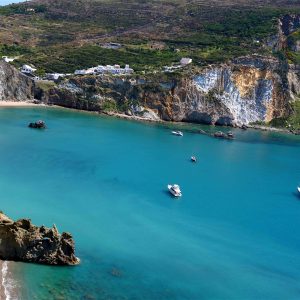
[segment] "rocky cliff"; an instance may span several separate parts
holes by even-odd
[[[300,15],[287,14],[280,18],[279,18],[278,22],[278,26],[277,35],[271,38],[269,42],[269,47],[270,45],[273,49],[281,51],[290,48],[295,51],[299,51],[298,46],[297,48],[298,43],[293,43],[291,39],[289,39],[289,37],[300,29]]]
[[[53,265],[75,265],[79,263],[79,259],[75,255],[75,251],[74,242],[71,235],[68,233],[59,234],[55,226],[52,228],[47,228],[43,226],[39,227],[33,225],[29,219],[22,219],[15,222],[2,213],[0,213],[0,259],[5,260],[11,260]]]
[[[34,97],[45,103],[86,110],[109,112],[117,112],[154,120],[179,121],[224,125],[238,125],[256,122],[269,122],[275,119],[287,117],[293,113],[293,107],[292,102],[298,100],[300,96],[300,67],[297,63],[298,55],[298,43],[300,43],[300,15],[286,15],[278,20],[278,34],[268,41],[266,48],[279,52],[278,59],[274,56],[264,56],[254,55],[237,58],[225,64],[212,65],[201,68],[193,68],[179,74],[156,73],[143,76],[122,77],[104,76],[100,77],[92,76],[74,77],[60,81],[56,86],[45,89],[38,86],[34,89]],[[32,82],[5,63],[0,62],[0,100],[9,99],[24,100],[32,97]]]
[[[300,90],[300,73],[296,66],[290,66],[272,57],[250,56],[236,59],[226,64],[209,66],[202,69],[195,69],[187,74],[178,76],[168,74],[135,78],[97,77],[88,76],[72,78],[62,82],[45,93],[37,89],[36,97],[48,103],[69,107],[97,111],[116,111],[145,118],[170,121],[181,121],[223,125],[246,124],[259,121],[268,122],[275,118],[287,116],[291,113],[290,100],[296,97]]]
[[[1,60],[0,63],[0,101],[24,101],[33,99],[33,95],[34,85],[32,80],[19,72],[19,71],[9,64]]]

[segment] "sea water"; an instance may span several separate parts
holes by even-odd
[[[18,283],[21,287],[20,299],[140,299],[147,300],[166,299],[205,300],[300,299],[300,199],[295,190],[300,183],[300,137],[266,132],[233,130],[237,138],[233,141],[218,140],[211,137],[192,133],[189,126],[182,126],[184,137],[171,136],[170,126],[146,124],[60,109],[38,108],[2,108],[0,112],[0,209],[13,219],[30,217],[34,224],[51,226],[55,223],[60,232],[67,231],[73,234],[76,244],[76,254],[81,260],[81,265],[72,267],[56,267],[18,263]],[[182,199],[175,199],[166,191],[169,183],[180,184],[183,194]],[[27,129],[27,124],[38,119],[46,120],[48,130]],[[191,155],[197,156],[198,161],[195,165],[190,160]],[[192,126],[198,128],[214,130],[210,127]]]

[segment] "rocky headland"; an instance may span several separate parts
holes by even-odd
[[[0,60],[0,101],[19,101],[17,102],[32,101],[34,98],[34,92],[35,86],[34,81],[30,78],[19,72],[16,68],[2,60]]]
[[[61,235],[54,224],[51,229],[44,226],[40,227],[33,225],[29,219],[21,219],[17,221],[14,221],[1,212],[0,215],[0,259],[5,260],[20,261],[34,263],[53,265],[78,265],[80,260],[75,255],[75,248],[74,241],[71,234],[64,232]]]
[[[45,82],[34,81],[21,74],[11,66],[3,62],[0,63],[0,100],[11,100],[18,101],[26,99],[35,99],[39,103],[83,110],[98,112],[140,120],[186,122],[226,126],[240,126],[247,125],[264,126],[278,120],[283,128],[290,126],[292,132],[299,132],[299,124],[294,128],[288,122],[289,117],[296,114],[294,104],[300,100],[300,66],[292,63],[285,58],[269,55],[253,55],[238,57],[222,64],[214,64],[201,67],[190,67],[179,73],[172,73],[158,72],[144,75],[116,76],[107,75],[99,76],[90,75],[82,76],[76,76],[72,75],[54,82]],[[293,44],[289,37],[300,28],[299,15],[286,15],[278,20],[278,34],[265,41],[265,47],[274,51],[299,51],[297,44]]]
[[[298,75],[298,69],[281,65],[281,62],[274,58],[254,55],[238,58],[226,64],[208,66],[204,68],[194,68],[188,72],[179,76],[174,74],[132,77],[116,77],[106,76],[100,77],[90,76],[74,77],[64,80],[48,90],[36,89],[35,97],[44,103],[84,110],[115,113],[122,113],[130,116],[152,120],[160,120],[178,122],[187,122],[218,125],[239,125],[257,122],[269,122],[274,119],[288,116],[292,113],[291,102],[299,95],[294,91],[300,89],[300,79]]]

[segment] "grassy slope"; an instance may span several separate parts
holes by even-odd
[[[183,56],[191,56],[196,64],[201,65],[214,62],[220,62],[232,57],[249,53],[269,53],[255,40],[261,40],[273,34],[276,30],[275,19],[283,13],[291,11],[300,11],[300,4],[296,1],[290,0],[276,1],[214,0],[209,2],[198,0],[177,0],[173,1],[165,0],[148,1],[136,0],[123,1],[111,0],[52,0],[48,1],[36,0],[26,7],[22,4],[8,6],[0,8],[1,17],[0,22],[0,55],[22,55],[17,64],[28,62],[37,66],[40,72],[72,72],[76,69],[93,66],[97,64],[116,63],[122,64],[129,63],[138,71],[155,69],[179,60]],[[99,44],[108,41],[120,42],[125,45],[121,50],[109,50],[101,48]],[[148,41],[158,42],[163,46],[164,50],[152,50]],[[28,7],[36,9],[36,13],[25,12]],[[179,54],[174,49],[181,49]]]

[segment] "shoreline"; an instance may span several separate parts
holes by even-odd
[[[196,123],[167,121],[161,120],[149,119],[137,116],[132,116],[120,113],[114,112],[107,112],[91,111],[79,109],[56,105],[51,105],[42,103],[38,103],[31,100],[32,101],[0,101],[0,108],[11,107],[47,107],[52,108],[50,107],[58,108],[80,112],[90,113],[122,119],[141,122],[148,123],[166,124],[181,125],[189,125],[187,124],[196,125],[208,125],[206,124]],[[282,133],[284,134],[299,135],[295,132],[284,128],[280,128],[264,126],[260,125],[252,125],[248,124],[250,125],[246,125],[247,129],[250,129],[262,131]],[[243,127],[225,126],[216,126],[222,128],[235,128],[243,130]],[[214,126],[213,124],[209,126]]]
[[[14,269],[14,262],[12,262],[0,260],[0,299],[7,300],[19,299],[19,289],[20,289],[15,278],[16,273]]]
[[[0,107],[25,107],[42,106],[47,106],[47,105],[40,103],[36,103],[32,101],[0,101]]]
[[[248,128],[251,129],[263,131],[273,132],[277,132],[286,134],[299,135],[297,133],[287,129],[283,128],[270,127],[261,125],[247,125]]]

